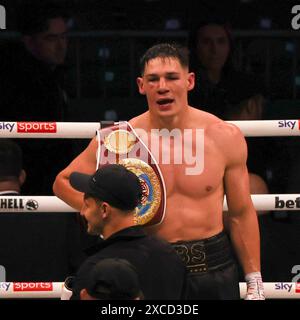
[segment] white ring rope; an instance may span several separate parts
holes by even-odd
[[[64,284],[63,282],[0,282],[0,299],[19,298],[61,298],[62,289]],[[292,282],[265,282],[264,285],[266,299],[300,299],[300,283]],[[246,283],[244,282],[239,283],[240,289],[240,297],[244,300],[246,293]]]
[[[0,122],[0,138],[71,138],[76,139],[87,138],[91,138],[95,136],[97,130],[101,127],[100,122],[34,122]],[[254,120],[252,121],[228,121],[228,123],[232,123],[239,127],[245,136],[259,137],[260,136],[300,136],[300,120]]]
[[[247,137],[265,137],[270,136],[268,137],[277,136],[300,136],[300,120],[253,120],[251,121],[226,121],[229,123],[235,124],[243,133]]]
[[[0,196],[0,213],[4,213],[41,212],[77,212],[77,211],[55,196]],[[300,194],[262,194],[258,195],[251,195],[256,210],[274,210],[278,211],[287,210],[300,210]],[[223,210],[228,211],[226,196],[224,200]]]
[[[64,202],[58,198],[54,196],[0,196],[0,213],[7,212],[15,213],[28,212],[78,212],[78,211],[69,206]]]
[[[0,122],[0,137],[3,138],[75,138],[73,139],[91,138],[95,135],[97,130],[101,128],[100,122],[92,122],[88,123],[78,122]]]
[[[264,282],[264,287],[265,295],[266,299],[300,299],[300,283],[294,282]],[[241,281],[239,285],[240,287],[240,296],[243,300],[244,299],[246,295],[246,283],[242,282]]]

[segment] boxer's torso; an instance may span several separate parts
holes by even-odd
[[[167,196],[166,214],[163,222],[157,226],[149,227],[149,231],[155,233],[170,242],[174,242],[182,240],[191,240],[205,238],[215,235],[223,229],[223,219],[222,215],[224,188],[223,181],[227,162],[226,153],[222,147],[222,136],[228,125],[216,118],[210,115],[195,109],[191,108],[193,115],[191,122],[186,124],[185,129],[189,129],[193,132],[191,145],[184,147],[185,143],[182,144],[182,164],[178,163],[178,155],[181,151],[178,147],[181,141],[185,139],[183,134],[181,140],[176,137],[171,143],[166,140],[159,143],[159,156],[158,163],[165,181]],[[146,113],[130,121],[133,127],[145,130],[150,134],[151,128],[147,113]],[[201,132],[197,133],[197,129],[204,129],[204,146],[201,150],[199,139]],[[170,164],[163,163],[162,153],[167,151],[170,155]],[[187,164],[190,160],[191,151],[197,155],[196,164]],[[148,138],[149,148],[151,151],[151,139]],[[201,171],[201,158],[204,162]],[[196,148],[199,148],[196,153]]]

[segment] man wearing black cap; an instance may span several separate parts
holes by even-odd
[[[97,263],[89,275],[88,282],[86,288],[81,290],[80,295],[80,300],[93,300],[97,299],[102,300],[138,300],[143,299],[143,294],[141,290],[137,272],[133,265],[128,262],[127,260],[115,258],[102,259]]]
[[[1,139],[0,144],[0,195],[19,195],[22,186],[25,181],[26,177],[26,173],[23,169],[23,158],[22,151],[18,144],[8,139]]]
[[[127,260],[136,268],[143,293],[146,299],[184,299],[186,269],[171,246],[153,236],[146,235],[142,228],[135,223],[135,209],[139,204],[142,194],[142,190],[138,177],[122,165],[106,165],[99,169],[92,175],[73,172],[70,177],[70,182],[73,188],[84,193],[84,202],[81,213],[87,221],[88,233],[101,235],[105,241],[99,246],[99,252],[87,259],[79,269],[74,283],[72,299],[79,299],[81,290],[88,287],[89,281],[89,274],[98,262],[106,258],[118,258]]]

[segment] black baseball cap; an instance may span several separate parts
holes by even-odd
[[[117,258],[106,258],[96,263],[89,275],[87,280],[86,289],[87,291],[92,297],[103,300],[127,300],[134,299],[138,297],[143,297],[140,287],[139,278],[135,268],[128,260]]]
[[[106,202],[112,206],[122,210],[133,210],[140,202],[142,194],[142,188],[139,179],[135,174],[124,167],[124,166],[116,164],[110,164],[102,167],[96,171],[93,175],[89,175],[77,172],[73,172],[70,176],[70,183],[73,188],[88,195]]]

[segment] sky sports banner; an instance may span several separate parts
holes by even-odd
[[[4,122],[0,122],[0,137],[5,138],[76,138],[80,139],[85,138],[92,138],[101,127],[99,122],[91,123],[64,122],[6,122],[2,121]]]
[[[27,134],[34,133],[56,133],[57,131],[57,126],[55,122],[1,122],[0,124],[0,128],[1,132],[18,133],[29,133]]]
[[[56,298],[60,298],[62,293],[63,286],[63,282],[0,282],[0,298]],[[265,282],[264,284],[266,296],[267,299],[300,299],[300,282]],[[245,296],[246,292],[246,283],[242,282],[244,283],[240,283],[240,293],[242,300]]]
[[[0,299],[11,298],[60,298],[62,290],[63,284],[62,282],[0,282]]]
[[[87,123],[79,122],[10,122],[0,121],[0,137],[5,138],[70,138],[77,139],[90,138],[94,137],[97,130],[101,129],[101,122],[85,122]],[[239,127],[245,136],[253,137],[258,136],[300,136],[300,120],[265,120],[243,121],[227,121]]]
[[[0,213],[6,214],[13,213],[32,212],[30,213],[41,212],[77,212],[77,211],[55,196],[0,196]],[[287,210],[291,211],[300,211],[300,194],[266,194],[258,195],[256,194],[251,196],[256,210],[264,210],[283,211]],[[226,196],[224,199],[223,210],[228,211]]]

